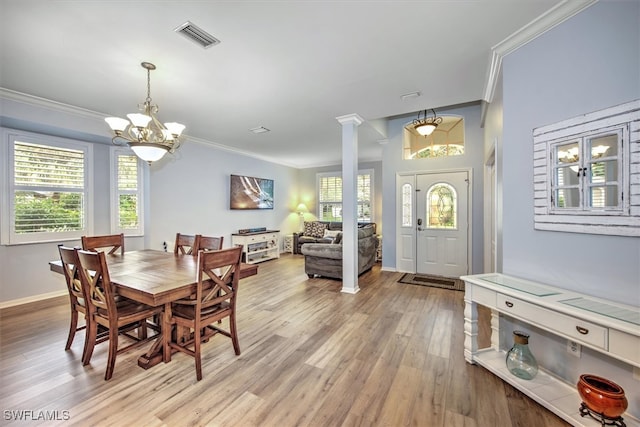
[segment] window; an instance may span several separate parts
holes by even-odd
[[[550,125],[534,129],[534,217],[536,229],[601,234],[640,236],[640,170],[637,159],[640,152],[640,134],[631,130],[640,126],[640,100],[598,111]]]
[[[3,226],[2,244],[12,244],[55,241],[78,238],[89,230],[91,200],[88,191],[90,187],[90,178],[87,168],[92,152],[90,144],[82,142],[23,132],[3,130],[3,149],[7,151],[8,171],[8,193],[3,196]]]
[[[420,135],[415,131],[413,123],[408,124],[404,127],[403,136],[403,158],[408,160],[462,155],[464,154],[464,121],[462,117],[448,116],[442,116],[443,120],[442,122],[431,135],[425,136]]]
[[[413,212],[413,190],[411,184],[406,183],[402,185],[401,195],[402,199],[402,227],[412,227],[413,225],[412,210]]]
[[[111,206],[112,230],[113,233],[123,233],[126,235],[143,235],[143,217],[142,212],[143,198],[143,194],[142,190],[143,186],[143,173],[142,162],[134,153],[129,150],[118,148],[112,148],[111,152],[112,200]]]
[[[457,229],[457,197],[455,188],[448,184],[444,183],[438,183],[431,186],[427,192],[427,198],[426,227],[432,229]]]
[[[317,182],[318,190],[318,216],[320,220],[327,221],[342,221],[342,179],[340,174],[327,173],[329,174],[318,174]],[[372,222],[373,190],[373,170],[366,171],[360,171],[357,178],[357,218],[358,222]]]

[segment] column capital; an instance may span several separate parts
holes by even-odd
[[[362,117],[355,113],[354,113],[346,115],[337,117],[336,118],[336,119],[339,123],[343,125],[348,124],[354,124],[357,126],[361,125],[364,121]]]

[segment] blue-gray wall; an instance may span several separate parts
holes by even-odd
[[[503,272],[630,304],[640,305],[640,238],[543,231],[533,229],[533,165],[532,130],[538,127],[640,98],[640,1],[601,1],[509,55],[503,60],[503,138],[502,142],[503,176]]]

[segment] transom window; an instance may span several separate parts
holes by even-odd
[[[318,202],[318,219],[325,221],[331,221],[342,222],[342,181],[341,174],[331,173],[317,174]],[[360,171],[357,178],[357,218],[358,222],[372,222],[373,190],[373,170],[367,170],[365,171]]]
[[[431,135],[425,136],[420,135],[414,128],[413,123],[405,125],[403,133],[403,159],[418,159],[464,155],[464,121],[462,117],[448,116],[442,116],[443,120]]]

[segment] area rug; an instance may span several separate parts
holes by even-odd
[[[451,278],[440,276],[428,275],[420,274],[406,273],[397,281],[400,283],[444,288],[453,290],[464,291],[464,281],[457,278]]]

